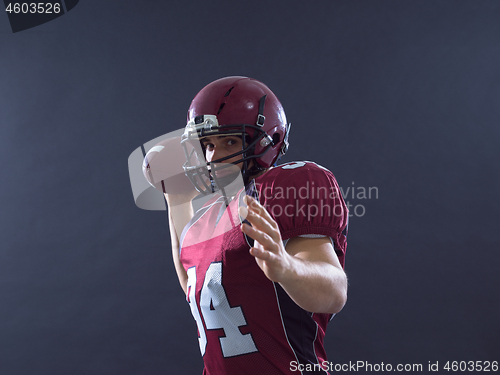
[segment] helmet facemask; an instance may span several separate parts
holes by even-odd
[[[228,187],[234,184],[240,174],[245,185],[249,182],[252,176],[265,169],[254,160],[253,165],[249,161],[262,156],[273,144],[272,138],[256,125],[240,124],[219,126],[216,115],[202,115],[189,122],[182,137],[181,143],[184,147],[187,161],[184,165],[184,171],[195,187],[201,193],[207,195],[220,190],[226,190],[220,192],[226,195]],[[242,140],[242,150],[210,162],[206,162],[205,150],[201,142],[203,138],[210,136],[231,136],[239,136]],[[259,143],[265,149],[255,156],[255,146]],[[228,163],[223,161],[233,158],[241,154],[241,159]],[[243,163],[241,170],[237,164]],[[192,146],[188,152],[188,143]]]

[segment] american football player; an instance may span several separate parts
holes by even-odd
[[[205,86],[194,98],[188,112],[187,124],[181,142],[186,148],[187,161],[183,168],[194,189],[178,194],[166,194],[175,268],[198,328],[199,343],[205,366],[203,373],[208,375],[326,373],[325,364],[327,360],[323,340],[328,322],[343,308],[347,297],[347,278],[343,269],[346,246],[348,212],[334,176],[330,171],[312,162],[301,161],[275,165],[279,158],[287,152],[290,127],[281,104],[270,88],[257,80],[239,76],[219,79]],[[199,193],[211,196],[208,202],[195,213],[191,201]],[[243,184],[233,184],[239,178]]]

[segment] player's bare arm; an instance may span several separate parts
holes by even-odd
[[[169,227],[171,239],[173,260],[176,272],[178,276],[180,284],[184,292],[187,293],[187,274],[179,259],[180,237],[183,229],[190,221],[194,214],[192,203],[192,199],[197,195],[197,191],[193,189],[183,194],[164,194],[168,205],[169,223]]]
[[[254,199],[249,196],[245,197],[249,209],[242,208],[241,214],[253,225],[242,224],[241,230],[256,241],[250,251],[260,268],[270,280],[280,283],[289,296],[301,307],[307,311],[325,313],[338,313],[343,307],[347,298],[347,279],[328,237],[320,238],[292,238],[284,248],[278,225],[264,207]]]

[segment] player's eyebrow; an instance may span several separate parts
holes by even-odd
[[[212,141],[210,138],[206,137],[204,138],[202,138],[201,141],[202,144],[209,143]]]
[[[223,138],[232,137],[240,138],[240,139],[242,138],[236,135],[216,135],[215,137],[219,138],[219,139]],[[202,138],[201,141],[203,143],[209,142],[211,141],[210,137],[204,137],[206,138]],[[215,136],[210,136],[213,137]]]

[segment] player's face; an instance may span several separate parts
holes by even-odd
[[[202,139],[202,144],[205,150],[205,156],[207,162],[211,162],[228,156],[242,150],[242,139],[237,136],[211,136]],[[231,163],[239,160],[242,157],[241,154],[228,159],[222,161],[221,163]],[[242,163],[237,164],[240,169],[242,168]]]

